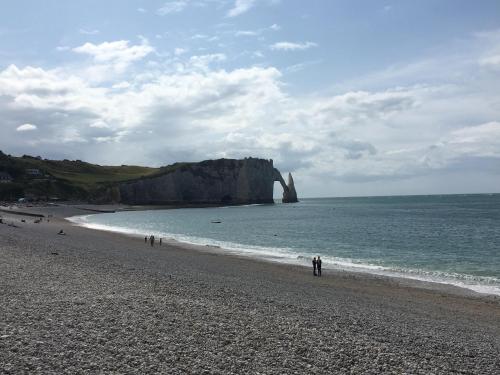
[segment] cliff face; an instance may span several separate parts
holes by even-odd
[[[119,190],[122,203],[141,205],[156,204],[236,204],[273,203],[273,186],[275,180],[279,180],[284,185],[281,175],[273,166],[272,160],[249,158],[241,160],[229,159],[210,160],[182,166],[169,173],[162,175],[121,184]]]

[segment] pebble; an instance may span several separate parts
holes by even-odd
[[[451,373],[500,374],[500,305],[496,302],[474,305],[474,300],[461,300],[453,306],[437,300],[418,300],[423,296],[410,298],[406,289],[395,289],[389,293],[371,286],[362,287],[362,278],[339,277],[333,287],[327,284],[328,275],[319,286],[313,278],[300,274],[293,277],[275,266],[254,264],[244,260],[175,251],[165,246],[144,253],[143,244],[98,233],[91,237],[88,230],[73,227],[71,244],[39,227],[29,231],[0,226],[0,273],[1,277],[0,330],[0,372],[7,374],[29,373],[50,374],[134,373],[203,374],[326,374],[330,373],[359,374],[447,374]],[[50,252],[58,252],[65,256],[53,257]],[[480,306],[469,310],[463,306]]]

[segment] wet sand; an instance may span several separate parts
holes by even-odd
[[[453,373],[500,374],[500,299],[449,286],[324,269],[322,278],[313,277],[311,269],[220,254],[217,249],[199,248],[170,242],[152,247],[141,239],[73,226],[64,217],[87,213],[75,207],[54,206],[28,209],[30,213],[52,214],[51,220],[35,224],[36,217],[1,213],[4,222],[17,225],[0,224],[0,373],[58,373],[149,373],[180,374],[184,373],[243,374],[406,373],[410,374]],[[66,232],[66,236],[56,235],[61,228]]]

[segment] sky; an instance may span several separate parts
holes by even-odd
[[[309,197],[500,192],[500,1],[408,0],[389,1],[361,0],[245,0],[95,1],[19,1],[2,3],[0,15],[0,151],[18,156],[26,154],[52,159],[79,159],[104,165],[125,164],[159,166],[181,161],[199,161],[208,159],[255,157],[271,159],[283,175],[292,172],[299,197]]]

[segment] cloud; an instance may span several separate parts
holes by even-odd
[[[500,54],[496,55],[494,55],[482,58],[479,60],[479,64],[482,66],[497,68],[500,68]]]
[[[128,82],[124,81],[113,84],[112,87],[114,89],[126,89],[130,87],[132,85]]]
[[[242,31],[237,31],[235,35],[238,36],[256,36],[260,34],[258,31],[246,30],[240,30]]]
[[[345,194],[374,192],[393,193],[389,186],[420,186],[415,181],[427,181],[431,187],[452,173],[467,175],[461,181],[476,181],[480,188],[482,181],[470,177],[472,173],[486,173],[491,181],[499,181],[494,166],[500,164],[500,94],[498,90],[500,79],[497,73],[478,64],[482,58],[496,55],[497,41],[485,42],[483,37],[473,37],[470,48],[461,49],[468,55],[449,54],[373,73],[354,82],[345,82],[331,90],[307,93],[288,91],[285,72],[269,65],[233,67],[233,56],[219,53],[169,55],[161,61],[147,41],[135,45],[128,41],[88,43],[76,48],[81,62],[49,68],[11,65],[0,71],[0,111],[2,118],[0,148],[10,153],[23,154],[34,148],[44,157],[82,159],[103,164],[128,164],[163,165],[178,161],[193,161],[211,158],[255,156],[273,159],[282,172],[293,171],[299,191],[319,195]],[[97,81],[92,73],[100,69],[112,69],[121,64],[127,66],[139,61],[143,64],[136,70],[134,65],[117,75],[104,70],[106,81]],[[23,123],[36,125],[38,131],[20,132],[15,130]]]
[[[155,162],[150,158],[159,150],[169,146],[174,154],[181,144],[185,150],[199,149],[197,155],[201,158],[218,154],[221,150],[211,147],[205,151],[203,144],[212,144],[228,130],[246,127],[264,120],[262,110],[267,107],[271,108],[282,97],[278,84],[279,72],[272,68],[259,68],[239,69],[228,72],[210,70],[211,63],[224,61],[225,55],[214,54],[191,57],[186,65],[189,69],[182,73],[166,74],[160,73],[151,75],[147,82],[125,86],[120,90],[89,86],[85,80],[72,76],[66,76],[62,70],[48,71],[38,68],[19,68],[12,66],[0,72],[0,107],[5,125],[15,122],[20,115],[35,121],[40,131],[37,139],[16,138],[13,134],[9,136],[12,151],[35,146],[42,153],[52,155],[53,144],[58,143],[57,150],[67,157],[75,153],[82,154],[77,158],[87,158],[91,160],[98,155],[104,156],[108,163],[115,163],[132,157],[129,162],[140,162],[144,164],[162,164],[176,161],[177,156]],[[109,148],[110,143],[136,150],[136,144],[147,144],[150,151],[138,159],[136,153],[132,152],[127,156]],[[165,144],[152,144],[150,139],[169,139]],[[194,130],[201,137],[197,142],[192,136]],[[100,147],[105,143],[108,147],[105,152]],[[85,143],[85,148],[78,146]]]
[[[272,50],[291,51],[304,50],[314,47],[319,46],[316,43],[312,42],[297,43],[289,42],[283,41],[285,42],[278,42],[271,45],[270,48]]]
[[[80,34],[89,35],[96,35],[100,33],[100,31],[96,29],[91,29],[89,30],[81,28],[80,30],[79,28],[79,32]]]
[[[236,31],[235,36],[257,36],[261,35],[265,32],[270,30],[275,31],[280,30],[279,26],[275,24],[274,24],[269,27],[263,28],[262,28],[255,30],[240,30]]]
[[[247,12],[248,11],[253,7],[254,7],[256,1],[254,0],[236,0],[232,8],[227,12],[227,16],[230,17],[235,17]]]
[[[199,39],[207,39],[210,37],[207,35],[198,33],[198,34],[193,35],[190,39],[194,40]]]
[[[306,61],[296,64],[287,67],[285,70],[288,73],[293,73],[301,71],[307,68],[308,67],[320,64],[324,61],[322,60],[312,60],[310,61]]]
[[[109,128],[109,125],[105,122],[102,120],[97,120],[93,122],[88,125],[92,128],[96,128],[103,129]]]
[[[187,52],[187,49],[183,48],[175,48],[174,53],[177,56],[179,56]]]
[[[174,13],[178,13],[182,11],[186,8],[188,4],[188,0],[177,0],[173,1],[169,1],[164,3],[163,6],[158,9],[157,9],[156,13],[161,16],[169,15],[170,14]]]
[[[86,79],[96,82],[107,81],[113,79],[115,75],[122,75],[130,65],[135,62],[141,60],[154,51],[154,49],[145,38],[140,45],[129,45],[129,41],[124,40],[109,42],[104,42],[100,44],[86,43],[78,47],[72,49],[73,52],[92,57],[93,64],[87,66],[84,72]]]
[[[137,11],[141,13],[145,13],[148,11],[144,8],[140,7],[136,9],[138,10]]]
[[[500,122],[496,121],[486,123],[462,128],[461,128],[451,132],[450,136],[442,144],[454,149],[454,152],[462,156],[467,155],[472,155],[476,157],[495,157],[500,158]]]
[[[194,68],[204,70],[208,70],[211,63],[222,62],[226,60],[226,56],[227,55],[218,53],[218,54],[199,55],[190,57],[189,62],[190,66]]]
[[[370,143],[365,141],[361,141],[356,139],[345,139],[339,138],[334,134],[332,134],[330,143],[333,147],[341,149],[345,151],[345,158],[348,160],[357,160],[361,158],[366,156],[368,157],[377,153],[377,149]]]
[[[37,129],[37,126],[32,124],[27,124],[29,123],[21,125],[16,128],[16,131],[21,132],[32,131]]]
[[[104,62],[116,60],[126,62],[130,62],[141,59],[150,53],[155,50],[146,42],[144,42],[140,45],[129,46],[129,41],[123,40],[112,42],[104,42],[97,45],[88,42],[81,46],[72,49],[77,53],[90,55],[98,62]]]
[[[120,163],[165,164],[187,158],[193,160],[254,155],[274,159],[278,168],[295,171],[304,177],[306,173],[320,174],[345,183],[357,183],[398,180],[454,168],[461,163],[480,163],[479,158],[499,158],[499,122],[453,125],[450,130],[436,128],[435,123],[453,124],[453,109],[457,104],[465,110],[456,117],[472,120],[475,112],[483,115],[490,102],[472,100],[471,95],[445,87],[411,87],[372,92],[354,91],[336,95],[323,95],[311,97],[292,97],[283,92],[280,72],[274,68],[245,68],[228,71],[212,68],[212,64],[224,63],[226,56],[221,54],[190,56],[184,63],[182,71],[173,73],[151,72],[148,79],[137,77],[129,83],[117,82],[112,89],[93,87],[78,77],[65,75],[61,70],[46,71],[40,68],[19,68],[12,66],[0,72],[0,108],[6,122],[14,124],[21,113],[37,125],[43,137],[32,139],[10,137],[20,147],[28,142],[42,152],[50,153],[54,143],[58,143],[58,150],[78,158],[94,158],[99,154],[107,160],[92,160],[97,162]],[[466,95],[469,107],[462,105],[462,95]],[[124,148],[131,150],[125,155],[118,150]],[[148,144],[146,153],[140,144]],[[169,148],[168,158],[162,151]]]

